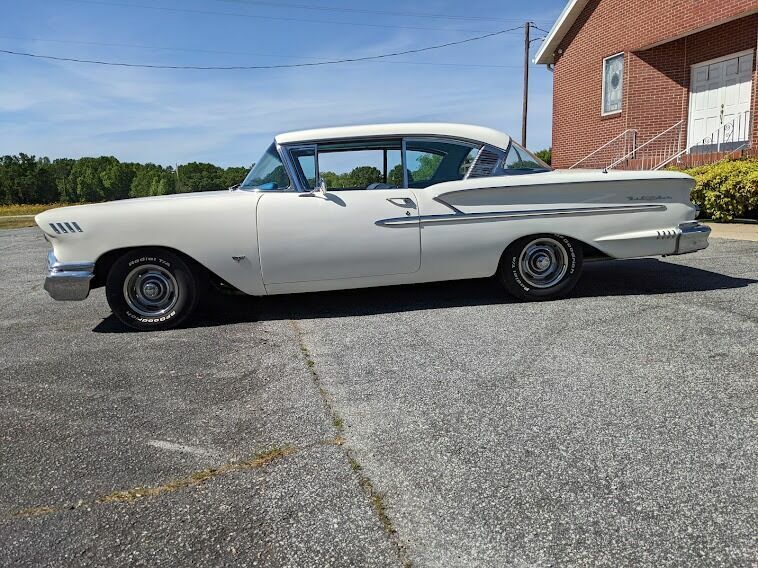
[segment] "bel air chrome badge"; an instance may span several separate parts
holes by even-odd
[[[670,200],[673,198],[670,196],[655,195],[657,196],[627,196],[627,199],[631,201],[651,201]]]

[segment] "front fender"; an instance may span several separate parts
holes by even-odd
[[[261,277],[256,228],[256,209],[260,194],[252,192],[233,192],[223,191],[139,199],[54,209],[37,215],[35,220],[52,244],[55,256],[61,262],[95,262],[103,255],[113,250],[141,247],[167,247],[183,253],[243,292],[254,295],[264,295],[265,291]]]

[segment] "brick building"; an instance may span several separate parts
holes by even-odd
[[[536,55],[535,62],[552,67],[554,74],[553,121],[553,164],[557,167],[630,167],[650,169],[676,163],[702,163],[728,154],[755,153],[758,137],[758,121],[752,120],[758,107],[756,71],[756,49],[758,45],[758,0],[570,0]]]

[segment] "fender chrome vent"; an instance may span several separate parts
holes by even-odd
[[[677,235],[677,230],[675,229],[666,229],[664,230],[657,230],[657,235],[656,239],[666,239],[675,238]]]
[[[475,178],[491,176],[495,168],[500,157],[499,154],[485,147],[483,147],[479,153],[466,178]]]
[[[77,222],[59,222],[57,223],[49,223],[49,225],[53,231],[57,234],[73,233],[77,232],[81,233],[83,231]]]

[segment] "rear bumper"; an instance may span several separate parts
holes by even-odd
[[[76,300],[84,300],[88,296],[90,289],[90,283],[94,276],[95,264],[90,262],[81,262],[65,263],[59,262],[52,251],[48,255],[48,263],[47,274],[44,284],[44,288],[53,299],[63,301]]]
[[[708,238],[711,231],[710,227],[694,221],[678,225],[678,232],[676,246],[675,250],[673,254],[684,254],[693,252],[704,249],[708,247]]]

